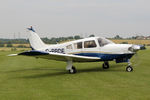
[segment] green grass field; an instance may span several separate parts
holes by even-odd
[[[138,56],[137,61],[133,61],[134,71],[132,72],[125,72],[125,68],[128,64],[117,64],[113,62],[110,63],[110,69],[104,70],[101,68],[102,62],[92,63],[75,63],[78,73],[74,74],[69,74],[65,69],[67,63],[61,62],[53,61],[42,59],[37,59],[30,57],[22,57],[24,56],[16,57],[7,57],[6,55],[13,53],[18,53],[16,52],[0,52],[0,100],[150,100],[150,48],[146,49],[148,50],[138,52]],[[135,58],[132,59],[135,60]]]

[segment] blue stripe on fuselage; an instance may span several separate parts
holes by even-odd
[[[109,61],[116,59],[120,59],[124,58],[129,59],[135,54],[111,54],[97,53],[81,53],[77,54],[74,55],[78,55],[83,56],[93,57],[97,57],[101,58],[102,61],[108,61],[111,60]]]

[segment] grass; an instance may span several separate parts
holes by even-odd
[[[103,64],[99,62],[95,63],[74,63],[79,73],[73,74],[68,74],[65,69],[66,63],[42,59],[37,59],[30,57],[22,57],[24,56],[16,57],[7,57],[6,55],[13,53],[18,53],[16,52],[0,52],[0,99],[3,100],[150,100],[150,59],[150,47],[144,51],[140,51],[138,55],[138,59],[134,58],[132,59],[132,63],[136,59],[136,63],[133,63],[134,71],[132,72],[125,72],[125,68],[127,64],[116,64],[113,62],[110,63],[110,69],[104,70],[101,68],[101,64]]]
[[[0,52],[3,51],[1,52],[8,51],[14,51],[12,50],[16,49],[16,51],[24,51],[31,50],[31,48],[20,48],[8,47],[0,47]]]
[[[150,40],[143,40],[131,39],[132,40],[124,39],[113,39],[112,41],[116,43],[120,43],[118,44],[125,42],[127,42],[129,44],[141,44],[144,45],[142,44],[149,45],[150,45]]]

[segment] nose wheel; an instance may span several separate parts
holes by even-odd
[[[133,70],[133,66],[132,68],[131,63],[129,59],[128,62],[128,66],[126,68],[127,73],[128,72],[132,72]]]
[[[126,67],[126,71],[128,72],[132,72],[133,71],[133,67],[129,65],[129,66]]]

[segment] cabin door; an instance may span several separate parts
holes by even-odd
[[[93,57],[97,56],[97,54],[99,51],[97,44],[95,41],[96,40],[87,40],[89,41],[84,41],[84,49],[83,50],[84,56],[89,56]]]

